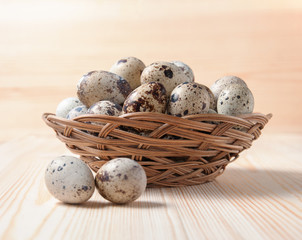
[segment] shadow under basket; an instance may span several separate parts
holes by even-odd
[[[180,117],[157,113],[135,113],[125,114],[119,117],[103,115],[83,115],[71,120],[58,117],[51,113],[44,113],[42,117],[46,124],[54,130],[57,136],[71,152],[78,155],[95,173],[104,164],[111,159],[119,157],[126,157],[136,160],[145,170],[147,177],[148,187],[174,187],[199,184],[214,180],[218,176],[222,174],[228,164],[236,159],[242,151],[251,147],[253,141],[261,135],[261,131],[271,118],[272,114],[265,115],[260,113],[247,114],[235,117],[218,114],[203,114]]]

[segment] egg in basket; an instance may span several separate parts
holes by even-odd
[[[57,136],[66,146],[70,151],[78,155],[96,173],[104,164],[112,159],[121,157],[134,159],[142,166],[146,173],[148,187],[173,187],[198,184],[214,180],[218,176],[222,174],[228,164],[236,159],[242,151],[250,147],[254,141],[261,135],[261,131],[272,116],[271,114],[254,113],[254,97],[246,82],[236,76],[226,76],[219,79],[209,88],[202,84],[195,82],[193,72],[189,66],[179,61],[169,62],[155,62],[146,67],[142,61],[133,57],[118,60],[109,71],[91,71],[84,75],[80,80],[77,86],[77,92],[78,98],[66,98],[58,106],[55,114],[47,113],[43,114],[43,119],[49,127],[55,130]]]

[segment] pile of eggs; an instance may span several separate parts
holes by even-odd
[[[202,84],[195,82],[195,78],[192,69],[186,64],[179,61],[167,62],[161,61],[155,62],[147,66],[140,60],[134,57],[128,57],[117,61],[111,68],[110,71],[92,71],[87,73],[82,76],[77,85],[77,97],[72,97],[62,100],[57,107],[56,115],[63,118],[72,119],[84,114],[103,114],[113,116],[119,116],[126,113],[141,112],[156,112],[181,117],[188,115],[207,113],[213,113],[224,114],[234,116],[242,114],[252,113],[254,106],[254,98],[252,93],[245,82],[241,78],[234,76],[225,76],[217,80],[210,88]]]
[[[217,80],[210,88],[202,84],[196,82],[192,69],[185,63],[178,61],[169,62],[159,61],[146,66],[142,61],[134,57],[128,57],[117,61],[109,71],[92,71],[83,75],[77,85],[77,97],[66,98],[59,103],[56,110],[56,116],[71,120],[84,114],[100,114],[112,116],[119,116],[123,114],[137,112],[156,112],[181,117],[189,115],[209,113],[229,115],[233,116],[252,113],[254,108],[254,97],[247,85],[241,78],[234,76],[226,76]],[[90,169],[80,159],[69,156],[61,156],[52,161],[47,168],[45,175],[46,186],[51,194],[58,199],[67,203],[79,203],[87,201],[92,195],[95,189],[107,200],[119,204],[134,201],[142,194],[146,187],[146,175],[143,168],[135,161],[127,158],[119,158],[111,160],[103,165],[94,178]]]

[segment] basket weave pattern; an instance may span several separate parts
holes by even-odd
[[[214,180],[218,176],[222,174],[228,164],[236,159],[242,151],[250,147],[254,141],[261,135],[261,131],[272,116],[271,114],[265,115],[258,113],[249,114],[235,117],[217,114],[205,114],[186,116],[181,118],[159,113],[131,113],[118,117],[102,115],[83,115],[72,120],[60,118],[50,113],[44,113],[43,118],[47,125],[54,129],[58,137],[72,153],[78,154],[85,163],[95,172],[109,160],[118,157],[129,157],[139,162],[146,171],[148,182],[148,187],[173,186],[195,185]]]

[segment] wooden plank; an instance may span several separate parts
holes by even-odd
[[[96,192],[87,203],[80,205],[68,205],[60,203],[49,194],[44,184],[44,173],[46,165],[55,157],[62,154],[69,154],[63,145],[52,135],[33,135],[21,137],[5,144],[0,145],[0,239],[118,239],[122,237],[126,239],[284,239],[299,239],[302,233],[302,177],[301,157],[302,139],[302,135],[278,135],[266,134],[255,142],[252,148],[243,153],[241,157],[229,166],[223,175],[213,182],[197,186],[177,188],[148,189],[136,202],[122,206],[112,204],[105,200]]]

